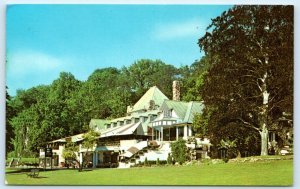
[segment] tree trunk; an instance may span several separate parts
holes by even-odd
[[[263,104],[261,111],[261,121],[260,119],[261,125],[261,129],[260,133],[261,139],[261,156],[264,156],[268,155],[268,131],[267,127],[268,117],[268,109],[269,97],[269,93],[267,89],[267,82],[268,74],[266,71],[262,80],[263,84],[262,83],[262,88]],[[265,63],[268,64],[268,60],[267,57]]]
[[[261,141],[261,156],[264,156],[268,155],[268,130],[265,126],[264,124],[262,131],[260,131]]]

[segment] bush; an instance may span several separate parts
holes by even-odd
[[[171,143],[171,147],[172,155],[175,161],[179,163],[179,164],[183,164],[187,159],[187,153],[186,155],[187,148],[185,144],[186,142],[181,137],[178,141]]]
[[[167,163],[167,164],[171,165],[169,164],[172,164],[172,158],[170,154],[168,154]]]
[[[144,163],[144,166],[148,166],[148,161],[146,156]]]

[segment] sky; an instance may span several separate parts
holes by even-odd
[[[95,69],[107,67],[121,68],[125,66],[129,66],[136,61],[142,59],[159,59],[166,63],[179,67],[183,65],[191,65],[195,60],[200,59],[203,55],[197,43],[198,39],[205,34],[207,26],[211,23],[211,19],[220,15],[224,11],[229,9],[231,5],[123,5],[24,5],[20,4],[7,6],[6,25],[6,83],[10,95],[14,96],[17,89],[26,89],[43,84],[51,84],[53,80],[57,79],[61,71],[70,72],[78,79],[84,81]]]

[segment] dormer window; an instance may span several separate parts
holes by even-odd
[[[164,111],[164,117],[172,117],[172,109]]]

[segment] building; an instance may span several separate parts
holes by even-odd
[[[91,166],[96,167],[120,167],[121,162],[125,163],[133,159],[142,162],[147,158],[149,160],[166,160],[170,152],[170,142],[176,140],[180,137],[186,139],[193,135],[192,125],[194,114],[198,113],[202,113],[203,105],[201,102],[186,102],[180,101],[180,87],[178,81],[173,81],[173,100],[169,100],[156,86],[151,87],[133,106],[128,106],[126,116],[110,120],[96,119],[91,119],[90,124],[90,128],[100,133],[96,146],[92,149],[83,149],[81,145],[83,133],[81,134],[52,141],[48,143],[48,147],[53,148],[54,159],[53,166],[64,165],[65,160],[62,155],[63,150],[65,145],[68,140],[77,143],[79,146],[78,158],[81,163],[83,160],[83,154],[86,154]],[[151,143],[159,146],[160,152],[146,150]],[[41,151],[40,156],[43,157],[43,152]]]

